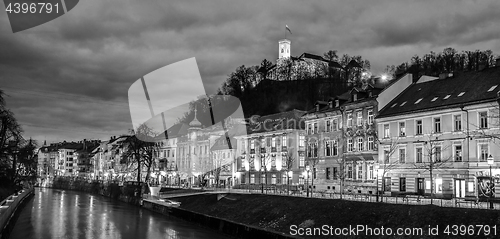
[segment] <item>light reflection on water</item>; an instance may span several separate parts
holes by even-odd
[[[137,207],[103,197],[71,191],[41,188],[36,188],[34,198],[27,203],[20,215],[14,227],[10,238],[14,239],[18,238],[25,239],[31,238],[38,239],[60,238],[69,239],[77,238],[88,239],[104,239],[113,238],[120,239],[167,238],[171,239],[196,238],[228,238],[220,233],[194,225],[176,218],[168,217]]]

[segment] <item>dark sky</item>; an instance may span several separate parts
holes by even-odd
[[[278,40],[284,37],[286,24],[291,28],[292,56],[305,52],[321,54],[329,50],[337,50],[339,54],[360,55],[371,62],[372,74],[380,74],[386,66],[407,61],[415,54],[422,55],[431,51],[440,52],[446,47],[453,47],[458,50],[491,50],[496,54],[500,54],[500,44],[497,38],[500,34],[500,0],[374,1],[303,1],[295,0],[251,1],[220,0],[182,1],[82,0],[74,9],[57,19],[35,28],[12,34],[6,13],[0,10],[0,87],[7,95],[7,103],[25,130],[25,137],[51,141],[91,139],[106,139],[110,136],[125,133],[132,127],[127,98],[128,88],[140,77],[158,68],[195,56],[209,95],[214,92],[238,65],[257,65],[265,58],[274,62],[278,54]]]

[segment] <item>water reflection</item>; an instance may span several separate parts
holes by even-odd
[[[37,188],[35,197],[28,203],[21,213],[11,235],[11,238],[32,238],[36,239],[59,238],[105,239],[110,238],[122,239],[151,238],[169,238],[173,239],[190,238],[228,238],[217,232],[193,225],[175,218],[171,218],[120,202],[113,201],[105,197],[90,195],[83,193],[53,189]]]

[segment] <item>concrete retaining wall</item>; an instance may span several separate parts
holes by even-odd
[[[20,212],[25,203],[28,199],[34,195],[34,189],[26,189],[15,194],[10,196],[6,199],[0,203],[0,238],[3,239],[8,238],[11,231],[15,223],[15,220],[13,220]]]
[[[276,232],[270,231],[264,229],[235,222],[187,210],[173,207],[169,207],[145,200],[143,203],[143,207],[149,210],[160,213],[164,215],[173,216],[183,219],[190,222],[223,232],[225,234],[239,238],[266,238],[273,239],[296,238],[301,238]]]

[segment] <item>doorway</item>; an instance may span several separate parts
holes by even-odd
[[[424,195],[425,191],[424,184],[424,178],[416,178],[417,184],[416,182],[417,186],[416,190],[417,194],[422,195]]]
[[[455,179],[454,187],[455,197],[460,198],[465,197],[465,180],[463,179]]]

